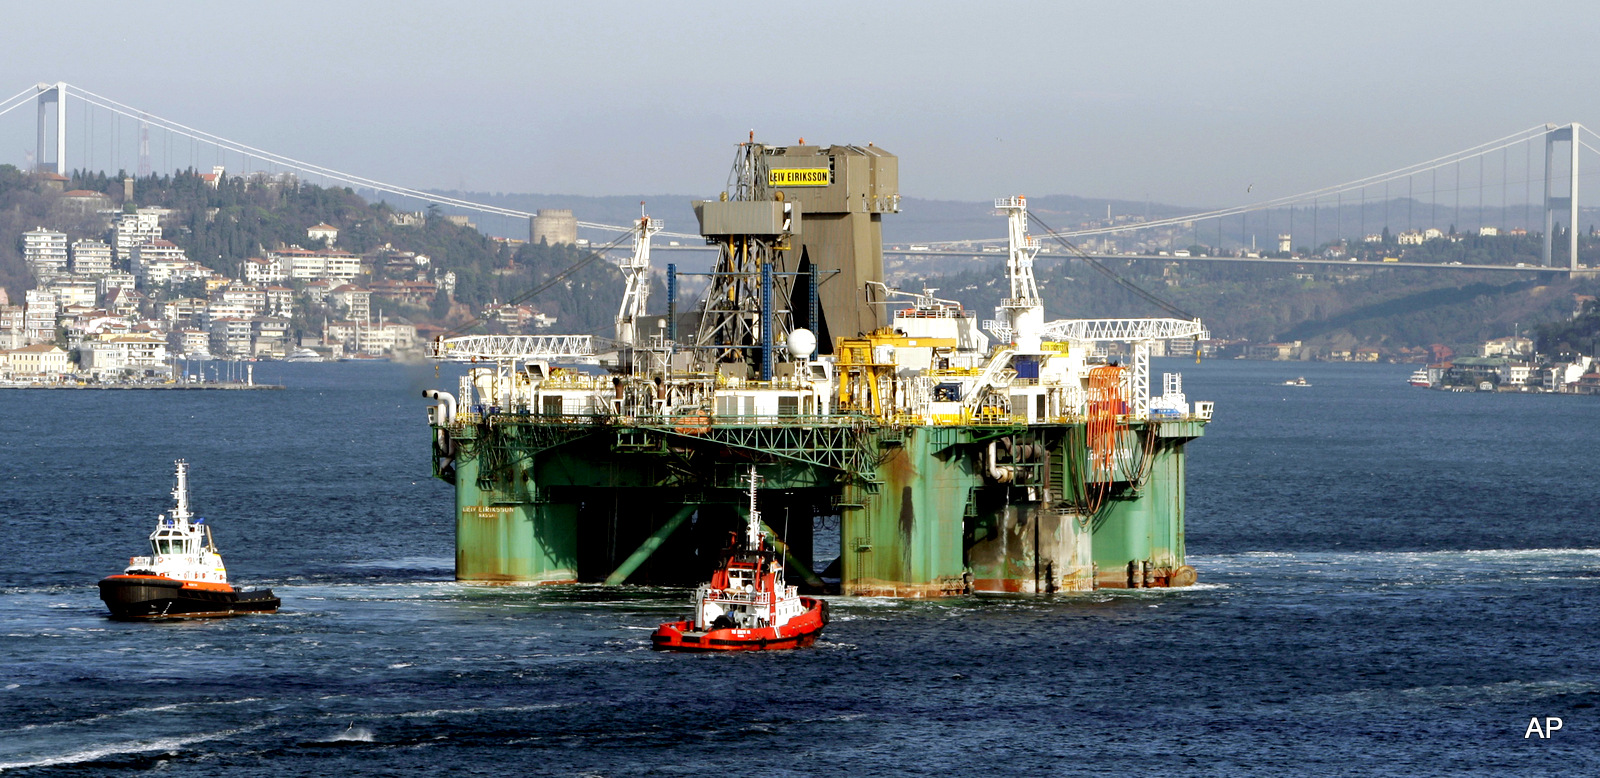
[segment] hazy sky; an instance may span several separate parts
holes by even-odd
[[[33,3],[8,6],[0,98],[42,81],[66,82],[231,139],[372,178],[422,188],[582,194],[703,193],[721,189],[736,144],[752,129],[766,142],[875,143],[899,155],[903,195],[973,200],[1014,193],[1143,199],[1208,206],[1234,204],[1321,187],[1416,162],[1546,122],[1600,122],[1600,22],[1586,3],[1365,2],[1039,3],[975,2],[643,2],[121,2]],[[33,144],[33,111],[24,107],[0,118],[0,160],[20,165]]]

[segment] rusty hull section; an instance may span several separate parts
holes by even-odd
[[[436,476],[454,481],[457,492],[457,579],[469,581],[547,583],[605,580],[648,539],[655,553],[625,576],[630,583],[697,584],[741,520],[741,473],[754,463],[762,477],[760,504],[770,527],[788,543],[796,568],[811,563],[813,517],[839,517],[838,592],[857,596],[936,597],[978,593],[1040,594],[1194,583],[1195,573],[1183,560],[1184,445],[1204,432],[1202,421],[1140,422],[1122,433],[1118,471],[1098,476],[1089,461],[1083,424],[856,426],[851,451],[828,458],[816,451],[831,444],[803,429],[721,427],[708,431],[504,415],[466,426],[443,426],[449,457],[435,451]],[[792,580],[813,580],[828,560],[816,560],[815,569],[791,569]],[[663,531],[675,515],[692,506],[694,518]]]

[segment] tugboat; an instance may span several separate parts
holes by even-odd
[[[693,619],[662,624],[652,635],[652,647],[659,650],[698,651],[748,651],[798,648],[812,645],[828,621],[828,604],[819,598],[798,596],[796,587],[785,585],[783,557],[765,538],[756,504],[758,479],[753,466],[750,472],[748,524],[742,540],[736,536],[709,582],[698,587],[694,598],[695,608]]]
[[[120,620],[157,620],[223,617],[253,613],[273,613],[280,607],[280,600],[268,589],[241,591],[228,584],[223,562],[213,542],[209,526],[203,518],[190,519],[187,490],[187,463],[179,459],[176,463],[176,485],[172,493],[175,504],[170,516],[158,515],[156,528],[150,535],[151,555],[131,558],[124,574],[108,576],[99,582],[100,596],[109,608],[111,617]]]

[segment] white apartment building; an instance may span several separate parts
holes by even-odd
[[[130,273],[119,271],[114,271],[98,278],[98,290],[102,299],[106,298],[114,291],[120,289],[133,290],[136,286],[136,278]]]
[[[102,241],[93,239],[81,239],[71,244],[72,273],[82,276],[100,277],[110,274],[113,270],[113,260],[112,247]]]
[[[24,340],[30,343],[50,342],[54,340],[59,309],[56,296],[48,291],[35,289],[25,292]]]
[[[287,355],[289,348],[289,333],[290,323],[288,319],[275,317],[257,317],[251,320],[252,336],[251,354],[256,355],[269,354],[279,356]]]
[[[227,304],[238,304],[246,306],[254,315],[261,315],[265,313],[267,306],[267,300],[265,292],[255,286],[238,282],[234,282],[212,293],[212,300]]]
[[[57,279],[42,287],[56,296],[58,309],[62,310],[76,306],[94,308],[97,300],[97,285],[95,281],[87,278],[73,278],[69,276]]]
[[[0,305],[0,350],[7,350],[17,348],[24,345],[24,333],[25,311],[24,306],[18,305]]]
[[[273,285],[269,285],[264,288],[264,294],[266,298],[266,309],[267,315],[285,317],[289,317],[293,315],[294,295],[292,288]]]
[[[334,289],[329,296],[329,300],[345,310],[345,319],[360,321],[370,320],[370,304],[371,292],[347,283]]]
[[[40,228],[23,233],[23,258],[37,280],[42,283],[67,274],[68,260],[68,246],[66,234]]]
[[[168,346],[173,353],[183,356],[189,356],[201,354],[209,354],[209,337],[206,331],[193,328],[175,328],[168,334]]]
[[[287,270],[288,278],[305,281],[325,279],[347,284],[361,273],[361,260],[357,255],[339,251],[311,251],[295,248],[275,252],[268,252],[267,259],[276,259]]]
[[[249,318],[231,317],[208,318],[207,328],[209,335],[210,353],[220,356],[229,355],[250,355],[252,348],[252,324]]]
[[[205,319],[208,323],[217,319],[230,318],[248,319],[257,315],[253,307],[240,303],[235,302],[231,303],[218,301],[211,301],[206,310]]]
[[[129,262],[130,272],[148,286],[151,282],[148,278],[151,266],[158,264],[164,264],[169,267],[178,262],[187,262],[188,258],[181,248],[169,241],[158,239],[132,247]]]
[[[80,351],[80,357],[84,362],[83,366],[97,373],[116,372],[129,369],[142,371],[163,368],[167,355],[167,341],[161,337],[149,334],[125,334],[86,343]]]
[[[208,301],[200,298],[180,298],[168,301],[162,304],[162,315],[165,320],[174,323],[189,323],[197,321],[203,317],[208,311]]]
[[[114,225],[114,243],[117,259],[130,259],[134,248],[145,243],[162,239],[162,231],[159,225],[160,216],[167,214],[167,209],[151,208],[142,208],[133,213],[123,213],[117,219]]]
[[[276,284],[287,280],[287,275],[282,262],[276,255],[270,254],[266,257],[246,259],[243,266],[246,282],[253,284]]]

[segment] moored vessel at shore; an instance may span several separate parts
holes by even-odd
[[[710,580],[696,589],[692,619],[662,624],[651,637],[654,649],[694,651],[729,651],[774,650],[811,646],[829,620],[826,600],[799,596],[796,587],[786,585],[782,555],[765,538],[756,504],[758,478],[754,467],[750,468],[749,515],[744,538],[734,538]]]
[[[176,461],[176,485],[172,493],[175,503],[171,515],[158,515],[156,528],[149,536],[151,551],[149,556],[132,557],[124,573],[107,577],[99,582],[100,595],[110,611],[110,617],[121,620],[154,620],[222,617],[254,613],[271,613],[278,609],[281,601],[268,589],[241,591],[229,584],[223,562],[214,544],[210,529],[203,518],[191,518],[188,503],[186,462]]]

